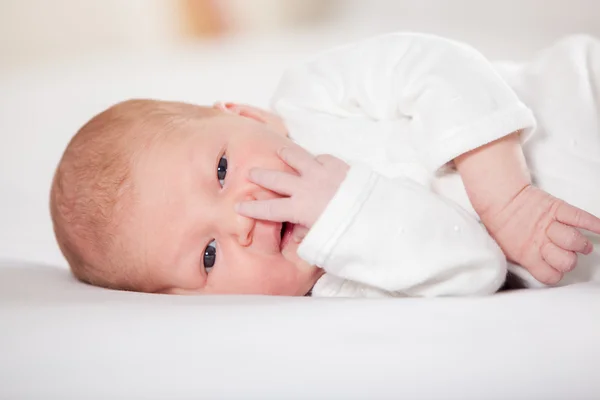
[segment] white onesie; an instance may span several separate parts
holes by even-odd
[[[426,296],[491,294],[501,286],[506,276],[507,264],[503,253],[481,224],[468,199],[459,175],[446,166],[455,157],[518,130],[523,130],[524,150],[536,184],[547,192],[600,216],[600,44],[585,36],[570,37],[541,53],[533,61],[523,64],[493,65],[474,49],[464,44],[431,35],[397,33],[374,38],[319,54],[314,60],[286,72],[272,101],[272,108],[285,119],[293,140],[314,154],[331,153],[351,164],[348,175],[331,201],[299,247],[298,252],[303,259],[324,269],[326,273],[313,288],[313,296]],[[564,279],[564,283],[600,278],[600,253],[598,248],[591,255],[583,257],[578,268]],[[532,286],[537,283],[521,266],[509,266]]]

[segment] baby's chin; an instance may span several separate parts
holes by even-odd
[[[290,242],[282,251],[282,256],[288,261],[293,263],[299,274],[304,278],[302,282],[307,282],[306,288],[301,288],[305,291],[298,295],[304,295],[311,290],[318,279],[323,275],[324,271],[318,267],[308,263],[298,256],[297,251],[300,244],[293,240],[290,240]]]

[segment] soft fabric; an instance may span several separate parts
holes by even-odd
[[[338,192],[299,248],[300,256],[327,271],[312,291],[314,296],[422,296],[491,294],[501,286],[506,274],[506,260],[498,247],[478,221],[459,176],[446,165],[455,157],[518,130],[522,130],[522,139],[536,184],[546,191],[600,216],[600,188],[593,182],[600,182],[600,132],[597,82],[600,78],[600,45],[591,38],[578,36],[566,39],[538,55],[533,61],[519,65],[494,66],[475,50],[463,44],[431,35],[398,33],[377,37],[320,54],[310,61],[288,71],[283,78],[272,102],[274,110],[282,115],[295,141],[315,154],[329,153],[348,161],[353,166]],[[589,280],[600,271],[599,249],[563,280],[563,284]],[[510,266],[532,286],[537,283],[522,267]]]
[[[586,284],[546,290],[527,290],[476,298],[394,299],[348,299],[247,296],[176,296],[111,291],[78,283],[64,270],[43,265],[0,261],[0,399],[172,399],[409,399],[413,400],[440,399],[595,399],[600,391],[600,381],[596,378],[600,365],[600,285]]]

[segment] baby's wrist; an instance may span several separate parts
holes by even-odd
[[[531,185],[531,180],[517,133],[514,133],[503,138],[474,150],[455,159],[455,163],[461,176],[473,208],[481,217],[499,212],[513,201],[515,197],[527,187]]]
[[[473,204],[473,207],[479,216],[482,222],[489,228],[488,223],[493,223],[497,218],[501,214],[510,207],[520,195],[530,189],[532,186],[531,182],[523,181],[520,184],[502,192],[498,192],[489,199],[491,200],[484,204]]]

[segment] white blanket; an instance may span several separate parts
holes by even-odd
[[[525,291],[482,298],[428,299],[335,299],[224,296],[214,297],[159,295],[109,291],[77,283],[66,271],[39,265],[6,262],[0,263],[0,399],[198,399],[459,399],[463,400],[508,399],[597,399],[600,389],[597,373],[600,369],[600,286],[585,284],[563,288]]]

